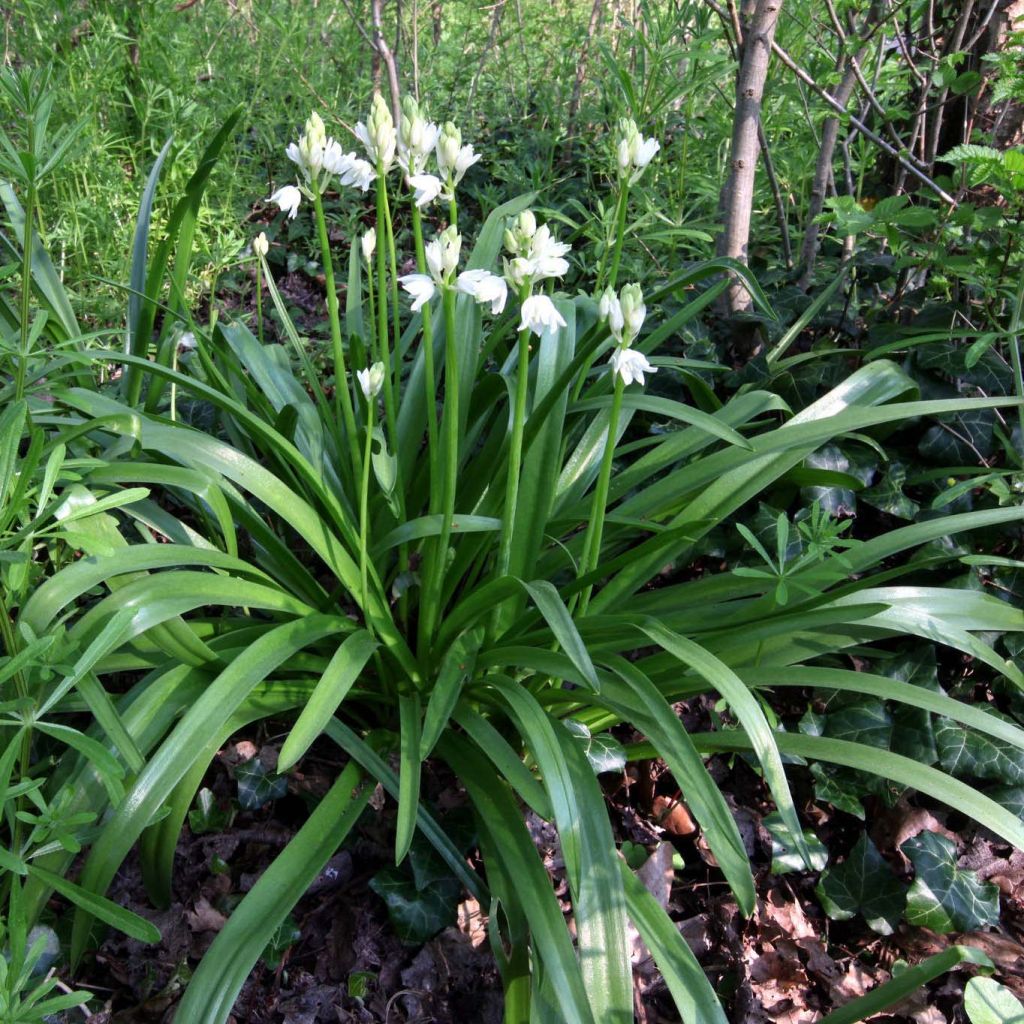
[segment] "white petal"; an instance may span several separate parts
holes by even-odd
[[[405,291],[415,298],[411,308],[414,313],[420,311],[426,302],[430,301],[436,290],[434,282],[430,276],[423,274],[409,274],[399,278],[400,283]]]
[[[547,329],[558,327],[565,327],[566,323],[548,296],[542,294],[531,296],[523,303],[519,330],[529,329],[539,336]]]
[[[435,200],[441,191],[443,185],[439,177],[429,174],[417,174],[408,177],[408,183],[415,191],[414,201],[417,207],[423,207]]]

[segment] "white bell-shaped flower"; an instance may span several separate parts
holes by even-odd
[[[295,218],[303,195],[296,185],[286,185],[274,192],[267,201],[275,203],[291,219]]]
[[[627,386],[635,382],[644,385],[645,381],[644,373],[657,373],[657,368],[651,365],[643,353],[625,346],[616,346],[609,360],[613,373],[618,374]]]
[[[547,330],[566,327],[566,322],[557,309],[552,301],[546,294],[531,295],[523,303],[521,311],[521,321],[518,329],[522,331],[528,329],[539,336]]]
[[[381,390],[384,382],[385,370],[383,362],[375,362],[370,367],[357,371],[357,380],[364,396],[367,400],[371,400],[377,396]]]
[[[508,290],[506,282],[503,278],[486,270],[477,269],[465,271],[458,276],[456,288],[462,292],[469,295],[478,303],[491,303],[491,313],[495,315],[502,313],[506,303]]]
[[[369,265],[373,257],[376,248],[377,240],[375,228],[371,227],[362,235],[360,241],[361,249],[364,261]]]
[[[435,200],[441,192],[443,185],[442,181],[437,176],[423,173],[409,175],[407,179],[408,183],[414,190],[414,201],[417,207],[422,208]]]
[[[432,299],[436,291],[436,285],[432,276],[425,274],[414,273],[399,277],[399,282],[405,291],[413,297],[411,308],[412,312],[419,312],[427,302]]]

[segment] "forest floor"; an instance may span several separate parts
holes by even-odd
[[[661,761],[639,762],[624,773],[601,776],[617,839],[654,852],[639,873],[653,894],[666,905],[737,1024],[806,1024],[887,980],[901,960],[912,964],[959,941],[986,951],[1015,995],[1024,996],[1024,853],[1009,848],[958,813],[899,801],[894,807],[868,807],[872,839],[897,873],[910,873],[899,847],[907,838],[928,830],[959,839],[962,866],[997,885],[1002,893],[1002,925],[994,931],[942,936],[903,924],[888,938],[874,933],[859,919],[830,923],[814,895],[815,872],[772,873],[772,838],[762,823],[771,806],[761,780],[742,757],[715,756],[708,764],[734,812],[755,871],[758,897],[755,915],[744,919]],[[274,953],[264,958],[243,989],[232,1019],[239,1024],[462,1024],[501,1024],[501,989],[481,909],[473,899],[450,903],[451,923],[427,942],[409,946],[397,937],[383,900],[368,885],[376,873],[391,867],[394,806],[379,793],[348,843],[329,863],[296,909]],[[164,937],[159,947],[146,947],[119,934],[104,941],[81,980],[108,1003],[91,1024],[153,1024],[170,1021],[190,970],[209,946],[236,902],[300,827],[308,798],[322,796],[340,768],[336,752],[324,744],[287,777],[287,793],[255,810],[237,810],[229,824],[202,834],[185,827],[175,860],[172,904],[156,912],[146,896],[137,863],[126,864],[110,896],[158,925]],[[220,809],[234,805],[255,763],[273,772],[279,747],[275,737],[240,737],[221,751],[205,782]],[[879,1021],[947,1024],[956,1020],[968,973],[954,971]],[[667,1024],[679,1019],[656,969],[636,938],[634,945],[636,1017],[639,1024]],[[465,803],[463,791],[441,767],[433,763],[424,774],[425,793],[443,818],[457,819]],[[525,811],[540,855],[569,914],[566,882],[554,830]],[[850,815],[807,803],[818,836],[829,849],[842,849],[859,823]],[[706,717],[706,709],[680,706],[683,719]]]

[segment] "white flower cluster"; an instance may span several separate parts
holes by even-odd
[[[450,122],[440,127],[426,118],[415,99],[410,96],[403,97],[400,123],[396,129],[392,115],[380,94],[375,94],[369,122],[356,124],[355,132],[366,151],[371,163],[383,173],[387,173],[396,160],[404,173],[406,182],[413,191],[415,204],[421,209],[440,197],[449,201],[468,169],[481,159],[471,145],[462,145],[460,130]],[[427,169],[432,151],[435,156],[439,174],[429,173]]]
[[[425,246],[425,256],[429,274],[414,273],[401,276],[399,280],[405,291],[413,297],[412,312],[418,312],[434,296],[438,289],[450,287],[454,278],[454,286],[458,291],[471,296],[478,303],[490,303],[492,313],[496,315],[503,311],[507,298],[507,284],[502,278],[485,270],[467,270],[455,277],[461,250],[461,237],[455,228],[450,226]]]
[[[303,133],[297,142],[290,143],[286,149],[286,155],[299,169],[301,185],[286,185],[275,191],[269,199],[291,218],[296,217],[303,195],[311,199],[325,192],[334,176],[342,185],[355,186],[365,192],[376,177],[373,167],[354,152],[345,153],[336,139],[327,136],[325,125],[317,113],[313,112],[307,121]]]
[[[646,168],[660,149],[660,143],[655,139],[642,137],[635,122],[630,119],[619,119],[616,136],[616,154],[619,177],[627,180],[629,185],[634,184],[642,175]]]
[[[522,305],[522,314],[519,330],[530,330],[539,336],[546,330],[566,327],[566,322],[547,295],[531,293],[533,286],[543,280],[563,277],[570,267],[566,258],[571,246],[555,239],[547,225],[538,225],[534,213],[528,210],[521,213],[513,225],[504,232],[504,245],[509,255],[503,258],[504,275],[507,281],[521,293],[529,292]]]
[[[599,314],[602,321],[607,322],[610,332],[617,343],[609,360],[613,373],[618,374],[626,386],[634,382],[645,385],[644,373],[657,373],[657,368],[651,365],[644,354],[630,347],[639,334],[646,316],[646,309],[640,284],[626,284],[617,296],[612,288],[606,289],[599,301]]]

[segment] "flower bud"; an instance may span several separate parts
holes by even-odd
[[[510,253],[516,253],[519,248],[519,244],[515,234],[510,229],[506,228],[503,235],[503,243],[506,250]]]
[[[535,268],[531,261],[523,257],[518,256],[510,260],[504,259],[504,274],[507,280],[514,288],[519,289],[529,282],[533,275]]]
[[[461,236],[454,225],[450,225],[439,236],[441,243],[441,263],[445,276],[449,275],[457,268],[461,247]]]
[[[363,143],[372,162],[382,166],[385,173],[393,165],[397,146],[397,134],[392,115],[387,104],[379,92],[374,94],[370,116],[366,125],[360,123],[356,127],[356,135]]]
[[[371,227],[361,237],[360,243],[363,257],[365,262],[369,265],[375,252],[377,239],[375,228]]]
[[[461,131],[450,121],[442,125],[436,146],[436,153],[438,165],[443,174],[451,174],[454,170],[462,146]]]
[[[253,252],[258,257],[265,257],[269,250],[269,244],[266,236],[264,232],[260,232],[253,240],[252,245]]]
[[[607,321],[616,299],[614,289],[609,286],[601,294],[598,305],[599,315],[601,321]]]
[[[305,136],[312,145],[322,146],[326,145],[327,139],[325,126],[319,114],[314,111],[307,120],[305,126]]]
[[[357,371],[357,379],[364,396],[368,400],[375,398],[381,390],[384,382],[385,369],[383,362],[375,362],[369,368]]]
[[[643,298],[642,290],[639,284],[634,283],[625,285],[622,289],[620,295],[620,302],[624,321],[626,345],[630,343],[640,333],[646,314],[646,308]]]
[[[537,224],[535,214],[530,210],[526,210],[520,213],[518,220],[518,229],[521,236],[525,239],[532,239],[537,231]]]

